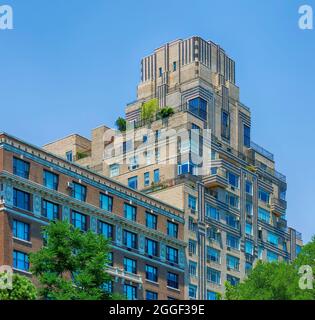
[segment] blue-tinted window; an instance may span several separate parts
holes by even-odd
[[[98,223],[98,230],[99,234],[102,234],[105,238],[109,239],[113,239],[113,225],[107,223],[99,220]]]
[[[253,204],[250,202],[246,201],[245,207],[246,211],[246,212],[248,215],[252,215],[253,213]]]
[[[216,292],[208,291],[207,292],[207,300],[218,300],[218,294]]]
[[[270,212],[260,207],[258,207],[258,217],[259,219],[268,223],[270,222]]]
[[[248,147],[249,149],[250,145],[251,136],[250,133],[250,127],[249,127],[246,125],[245,124],[243,128],[244,132],[243,131],[244,137],[243,136],[244,141],[244,146]]]
[[[146,300],[158,300],[158,293],[147,290],[146,293]]]
[[[137,287],[135,286],[130,285],[126,284],[124,284],[124,296],[125,296],[127,300],[136,300],[137,298]]]
[[[143,143],[146,143],[148,140],[148,135],[143,135]]]
[[[230,138],[230,123],[229,114],[227,112],[223,111],[222,111],[221,128],[221,134],[224,138],[229,140]]]
[[[147,212],[146,213],[146,226],[151,229],[155,229],[156,231],[157,227],[157,216],[154,214]]]
[[[29,258],[27,254],[19,251],[14,250],[13,253],[13,267],[16,269],[27,271],[29,271]]]
[[[189,253],[195,255],[196,253],[197,248],[197,244],[195,240],[189,239],[188,246]]]
[[[227,276],[227,280],[231,285],[236,286],[240,281],[240,279],[234,276],[232,276],[228,274]]]
[[[220,251],[211,247],[207,247],[207,260],[212,262],[219,263],[220,263]]]
[[[221,283],[221,272],[217,270],[207,267],[207,281],[220,285]]]
[[[22,222],[17,220],[13,220],[13,236],[16,238],[27,241],[30,241],[30,225],[27,223]]]
[[[160,180],[160,173],[159,169],[155,169],[157,170],[154,170],[154,183],[158,183]]]
[[[43,200],[42,205],[42,215],[48,219],[51,220],[55,220],[59,218],[59,205],[49,201],[45,200]]]
[[[173,272],[168,272],[167,277],[167,286],[171,287],[172,288],[178,289],[179,287],[179,278],[178,274],[172,273]]]
[[[67,153],[66,151],[66,159],[71,162],[73,161],[73,155],[72,151],[68,151]]]
[[[50,189],[54,190],[58,190],[58,185],[59,179],[58,175],[49,171],[45,170],[44,169],[43,178],[44,186],[45,186]]]
[[[189,298],[196,299],[197,297],[197,286],[190,284],[189,287]]]
[[[196,170],[195,171],[196,166],[193,164],[189,162],[181,164],[178,165],[178,175],[186,174],[190,173],[188,174],[195,174]]]
[[[149,186],[150,184],[150,173],[149,172],[145,172],[144,175],[144,186]]]
[[[271,232],[268,232],[267,237],[267,241],[271,244],[275,246],[278,246],[279,240],[278,236],[275,234]]]
[[[231,269],[236,270],[238,271],[239,269],[239,265],[240,263],[239,258],[233,256],[227,255],[227,267]]]
[[[125,203],[124,206],[124,214],[125,218],[130,219],[128,220],[136,221],[136,214],[137,212],[136,207],[133,206]]]
[[[136,260],[128,258],[125,257],[124,260],[124,271],[136,274],[137,272],[137,264]]]
[[[189,261],[189,272],[190,276],[196,277],[197,275],[197,263],[193,261]]]
[[[105,292],[110,294],[113,293],[113,281],[110,280],[106,281],[103,285],[103,287],[102,287]]]
[[[218,210],[214,207],[207,203],[206,206],[206,216],[210,218],[214,219],[218,221],[220,220],[220,215]]]
[[[227,175],[228,181],[230,185],[236,188],[240,187],[239,186],[239,176],[238,176],[231,172],[228,172]]]
[[[82,201],[86,201],[86,187],[82,185],[75,182],[73,182],[73,187],[72,196],[76,199]]]
[[[252,263],[246,262],[245,265],[245,274],[249,274],[253,267]]]
[[[196,211],[197,207],[197,202],[196,197],[195,197],[191,195],[189,195],[188,198],[188,207],[194,211]]]
[[[238,229],[239,227],[239,221],[236,216],[235,216],[231,214],[226,213],[225,217],[226,219],[226,224],[233,228]]]
[[[248,254],[253,255],[254,251],[254,246],[252,242],[247,240],[245,242],[245,253]]]
[[[113,208],[113,198],[110,196],[100,193],[100,208],[108,211],[112,212]]]
[[[246,222],[245,231],[245,233],[249,235],[253,235],[253,228],[251,223]]]
[[[167,234],[172,237],[177,238],[178,236],[178,224],[170,221],[167,221]]]
[[[128,187],[129,187],[136,190],[138,187],[138,178],[139,177],[135,176],[128,179]]]
[[[178,250],[172,247],[168,246],[166,246],[166,260],[173,263],[178,263]]]
[[[30,211],[30,194],[28,193],[14,188],[13,191],[13,202],[14,206],[24,210],[26,210]]]
[[[126,247],[130,248],[137,249],[137,236],[136,234],[126,230],[124,230],[123,233],[123,243]]]
[[[239,242],[239,238],[232,235],[231,234],[227,234],[226,242],[227,246],[235,249],[239,250],[240,244]]]
[[[163,71],[161,67],[159,69],[159,77],[163,77],[162,76]]]
[[[206,121],[207,119],[207,101],[201,98],[195,98],[188,101],[188,105],[189,111],[193,113],[195,115]]]
[[[145,241],[145,252],[149,255],[154,256],[158,256],[158,246],[157,242],[151,239],[146,238]]]
[[[270,193],[262,189],[259,189],[259,200],[260,200],[264,202],[269,204],[270,200]]]
[[[278,255],[276,253],[269,250],[267,250],[267,261],[270,262],[274,262],[278,261]]]
[[[74,211],[72,211],[72,222],[73,226],[83,231],[86,231],[87,229],[87,216],[84,214]]]
[[[14,157],[13,160],[13,172],[14,174],[24,178],[27,179],[29,179],[30,164],[29,163],[25,161]]]
[[[246,180],[245,186],[246,184],[245,190],[246,188],[246,193],[252,195],[253,193],[253,185],[251,181]]]
[[[146,265],[145,269],[146,273],[146,279],[151,281],[156,282],[158,281],[158,269],[155,267],[150,265]]]
[[[173,63],[173,71],[176,71],[177,68],[177,64],[175,60]]]

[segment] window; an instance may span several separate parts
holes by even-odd
[[[124,214],[125,218],[127,218],[129,220],[136,221],[136,207],[133,206],[125,203],[124,206]]]
[[[191,112],[195,115],[206,121],[207,119],[207,101],[204,100],[204,99],[197,97],[199,98],[195,98],[188,101],[188,107],[190,112]]]
[[[27,241],[30,241],[30,225],[26,223],[17,220],[13,220],[13,236],[16,238]]]
[[[245,233],[248,235],[253,235],[253,227],[251,223],[247,222],[246,221],[245,229]]]
[[[133,189],[137,189],[138,187],[138,178],[139,177],[135,176],[128,179],[128,187],[132,188]]]
[[[209,228],[207,231],[207,235],[210,240],[219,243],[221,242],[221,235],[218,231],[218,230],[213,228]]]
[[[189,253],[195,255],[196,253],[196,245],[197,247],[196,241],[189,239],[188,247],[189,251]]]
[[[124,230],[123,233],[123,242],[124,246],[125,246],[129,248],[137,249],[137,236],[136,234],[126,230]]]
[[[240,245],[239,240],[240,239],[230,234],[227,234],[226,242],[227,246],[237,250],[239,250]]]
[[[189,217],[189,221],[188,228],[189,230],[195,232],[197,229],[196,223],[195,223],[193,218],[191,217]]]
[[[86,187],[82,185],[75,182],[73,182],[73,189],[72,196],[76,199],[82,201],[86,201]]]
[[[154,256],[158,256],[158,245],[156,241],[146,238],[145,241],[145,252],[149,255]]]
[[[45,200],[43,200],[42,203],[42,215],[46,218],[50,220],[57,220],[59,217],[59,205],[49,201]]]
[[[197,202],[196,197],[192,196],[193,195],[188,195],[188,204],[189,210],[190,208],[193,212],[196,211],[197,207]]]
[[[125,296],[127,300],[136,300],[137,298],[137,287],[135,286],[130,285],[126,284],[124,284],[124,296]]]
[[[252,203],[247,201],[245,205],[246,213],[249,215],[253,215],[253,205]]]
[[[253,185],[251,181],[247,180],[246,179],[245,186],[245,190],[247,194],[253,195]]]
[[[29,270],[29,258],[27,254],[19,251],[14,250],[13,253],[13,266],[15,269],[27,271]]]
[[[192,261],[189,261],[189,272],[190,276],[196,277],[197,275],[197,263]]]
[[[221,133],[222,137],[228,140],[230,139],[230,122],[229,115],[226,111],[222,111],[221,128]]]
[[[113,198],[110,196],[100,193],[100,208],[106,210],[110,212],[112,212],[113,208]]]
[[[30,211],[30,194],[20,190],[14,188],[13,191],[13,202],[14,206],[21,209]]]
[[[130,158],[129,161],[130,165],[129,166],[129,170],[131,171],[137,169],[139,166],[138,156],[134,156]]]
[[[110,170],[109,168],[110,173],[110,177],[114,177],[119,175],[119,164],[113,164],[111,165],[110,166]]]
[[[239,258],[229,255],[227,255],[227,268],[230,269],[234,270],[239,271],[239,262],[240,264]]]
[[[72,151],[67,151],[66,154],[66,159],[71,162],[73,161],[73,155]]]
[[[270,223],[270,212],[260,207],[258,207],[258,218],[261,220],[267,222],[265,223]]]
[[[110,294],[113,293],[113,281],[109,280],[107,281],[103,284],[103,289],[105,292]]]
[[[254,253],[254,247],[252,242],[247,240],[245,242],[245,253],[248,254],[253,255]]]
[[[175,72],[177,68],[177,64],[175,60],[173,63],[173,71]]]
[[[228,172],[227,174],[228,182],[232,187],[237,188],[239,187],[239,176],[238,176],[231,172]]]
[[[219,264],[221,259],[220,258],[220,251],[215,249],[211,247],[207,247],[207,261],[210,262],[218,263]]]
[[[50,189],[54,190],[58,190],[58,186],[59,178],[57,174],[50,172],[46,170],[44,170],[43,175],[43,180],[44,186],[45,186]]]
[[[168,246],[166,246],[166,260],[172,263],[176,263],[177,265],[178,261],[178,250],[172,247]]]
[[[158,293],[150,291],[147,290],[146,293],[146,300],[158,300]]]
[[[147,212],[146,213],[146,227],[150,228],[151,229],[155,229],[156,231],[157,227],[157,216],[154,214]]]
[[[245,274],[248,275],[252,269],[253,266],[252,263],[246,262],[245,265]]]
[[[157,282],[158,282],[158,269],[155,267],[150,265],[146,265],[145,269],[146,273],[146,279],[150,281]]]
[[[173,272],[168,272],[167,277],[167,286],[171,287],[172,288],[178,289],[179,287],[179,278],[178,274],[172,273]]]
[[[145,172],[144,175],[144,186],[149,186],[150,184],[150,173],[149,172]]]
[[[216,292],[208,291],[207,292],[207,300],[218,300],[218,294]]]
[[[258,258],[261,259],[263,258],[263,251],[264,251],[263,247],[259,246],[258,249]]]
[[[220,214],[218,210],[214,207],[213,208],[210,204],[206,203],[206,216],[218,221],[220,220]]]
[[[107,261],[108,259],[108,264],[109,266],[113,266],[113,261],[114,257],[113,252],[109,252],[108,254]]]
[[[187,173],[191,174],[195,174],[196,173],[196,169],[195,165],[189,162],[181,164],[178,165],[178,175],[189,174]]]
[[[197,286],[190,284],[189,287],[189,298],[196,299],[197,297]]]
[[[29,163],[25,161],[14,157],[13,160],[13,174],[14,174],[23,178],[28,179],[29,179],[30,164]]]
[[[261,201],[266,203],[269,204],[270,200],[270,193],[262,189],[259,189],[259,200],[261,200]]]
[[[207,281],[220,285],[221,283],[221,272],[211,268],[207,267]]]
[[[276,253],[269,250],[267,250],[267,261],[269,262],[273,262],[278,261],[278,255]]]
[[[250,131],[250,127],[246,125],[244,125],[243,128],[243,140],[244,146],[250,148],[250,142],[251,138]]]
[[[172,221],[167,221],[167,234],[172,237],[177,238],[178,236],[178,224],[176,223],[170,222]]]
[[[73,226],[81,230],[82,231],[87,231],[87,216],[81,213],[74,211],[72,211],[72,222]]]
[[[128,258],[125,257],[124,260],[124,271],[129,272],[135,274],[137,273],[137,264],[136,260],[135,260]]]
[[[158,183],[160,180],[160,173],[159,169],[155,169],[157,170],[154,170],[154,183]]]
[[[143,143],[146,143],[148,140],[148,135],[143,135]]]
[[[103,235],[106,239],[113,239],[113,225],[107,223],[99,220],[98,223],[98,233]]]
[[[278,236],[271,232],[268,232],[267,235],[267,241],[271,244],[275,246],[278,246],[279,242],[279,240]]]
[[[226,203],[230,206],[234,208],[239,209],[239,197],[231,193],[227,192],[226,197]]]
[[[227,275],[227,280],[231,285],[236,286],[240,281],[240,279],[234,276],[232,276],[228,274]]]
[[[297,255],[301,252],[302,248],[300,245],[296,245],[296,255]]]
[[[226,213],[225,217],[226,219],[226,224],[233,228],[238,229],[239,227],[239,222],[238,218],[233,215]]]
[[[159,77],[162,77],[162,73],[163,73],[162,67],[159,67]]]

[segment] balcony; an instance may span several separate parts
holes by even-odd
[[[108,274],[116,278],[118,278],[133,282],[134,283],[142,284],[143,283],[142,278],[140,275],[127,272],[117,267],[108,266],[107,269]]]
[[[276,216],[280,217],[284,214],[287,207],[287,205],[286,201],[281,199],[275,198],[271,198],[271,210]]]
[[[211,189],[219,187],[220,188],[226,189],[228,186],[228,184],[225,172],[222,168],[220,168],[216,170],[216,173],[212,174],[209,176],[204,178],[203,181],[205,187]]]
[[[251,140],[250,147],[250,148],[254,150],[256,152],[260,154],[271,161],[274,161],[274,155],[270,152],[265,149],[252,141]]]

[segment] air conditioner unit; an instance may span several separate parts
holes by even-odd
[[[67,182],[67,188],[72,189],[73,189],[74,185],[73,186],[73,182]]]

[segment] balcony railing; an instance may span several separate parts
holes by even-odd
[[[252,141],[251,141],[250,145],[251,149],[253,149],[255,151],[259,153],[268,159],[272,161],[274,161],[274,155],[270,152],[265,149]]]
[[[142,278],[140,275],[127,272],[123,270],[116,267],[108,266],[107,269],[108,274],[113,275],[111,276],[117,277],[131,281],[137,283],[142,284]]]
[[[302,240],[302,233],[297,231],[296,232],[296,238],[300,240]]]

